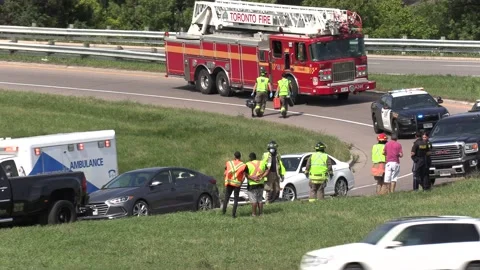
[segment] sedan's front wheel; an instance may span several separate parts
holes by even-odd
[[[141,201],[137,201],[133,207],[132,212],[132,216],[139,216],[137,217],[144,216],[148,216],[149,214],[148,204],[144,201],[140,200]]]
[[[296,191],[293,185],[288,184],[283,190],[283,199],[289,201],[294,201],[296,198]]]

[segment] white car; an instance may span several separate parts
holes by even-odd
[[[326,269],[345,270],[381,270],[385,269],[400,270],[455,269],[469,270],[480,269],[480,220],[476,218],[457,216],[436,216],[434,217],[408,217],[390,221],[383,224],[370,233],[366,238],[359,242],[320,249],[306,253],[301,260],[300,270]]]
[[[284,181],[280,183],[280,198],[291,201],[298,199],[304,199],[309,197],[310,188],[309,185],[309,180],[304,173],[307,161],[313,152],[306,152],[308,153],[288,154],[282,155],[281,159],[285,167],[286,172]],[[346,196],[349,190],[351,190],[354,186],[354,177],[348,163],[340,161],[337,159],[329,155],[329,156],[333,161],[333,174],[330,178],[325,189],[325,195],[330,196]],[[238,205],[248,204],[247,184],[248,180],[245,180],[242,185]],[[229,200],[229,204],[233,204],[233,193]],[[266,194],[264,191],[264,203],[265,201]]]

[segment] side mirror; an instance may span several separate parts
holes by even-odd
[[[384,109],[386,110],[389,109],[387,105],[384,105],[383,108]]]
[[[106,185],[102,185],[101,188],[102,189],[104,189]]]
[[[442,102],[443,104],[443,100],[440,96],[438,97],[437,98],[437,103],[441,104]]]
[[[399,241],[393,241],[391,242],[386,245],[386,249],[392,249],[403,246],[403,243]]]
[[[151,187],[157,186],[162,184],[163,183],[159,181],[155,181],[151,183],[150,186]]]
[[[302,167],[301,170],[302,174],[303,173],[306,171],[306,167]]]

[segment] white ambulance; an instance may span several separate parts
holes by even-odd
[[[118,168],[115,133],[114,129],[97,131],[66,133],[20,138],[0,138],[0,163],[10,177],[23,176],[64,172],[81,171],[85,174],[87,181],[87,194],[99,189],[110,180],[118,174]]]

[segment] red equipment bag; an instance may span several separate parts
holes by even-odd
[[[273,105],[274,109],[280,109],[281,107],[281,102],[279,97],[274,97],[273,101]]]

